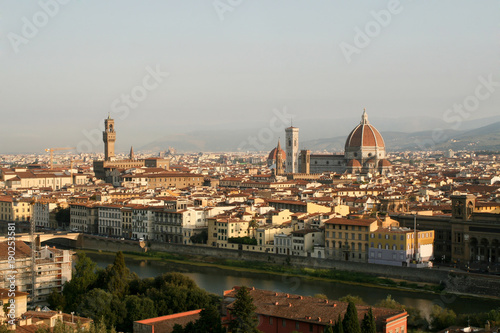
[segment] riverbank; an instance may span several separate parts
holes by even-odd
[[[288,276],[294,276],[324,278],[345,283],[359,283],[367,285],[373,285],[383,288],[390,288],[439,293],[443,298],[446,293],[461,295],[477,296],[483,298],[495,298],[500,299],[500,276],[492,276],[449,270],[378,265],[358,262],[344,261],[321,258],[286,256],[279,254],[216,248],[214,247],[153,242],[146,248],[137,242],[123,242],[116,239],[101,239],[84,235],[82,249],[99,250],[114,252],[132,253],[150,258],[155,257],[183,261],[209,263],[226,267],[243,269],[248,271],[254,269],[268,273],[279,273]]]
[[[395,280],[383,277],[375,277],[367,274],[337,270],[316,269],[306,268],[297,268],[269,263],[243,261],[197,256],[176,254],[161,252],[129,252],[124,252],[125,257],[137,260],[146,260],[170,262],[185,265],[216,268],[227,271],[246,272],[258,274],[263,274],[281,276],[288,278],[298,278],[328,282],[332,282],[391,290],[397,290],[407,292],[422,293],[444,295],[449,294],[443,291],[445,286],[427,283],[418,283],[402,280]],[[86,250],[76,250],[77,253],[87,253],[115,255],[112,251]],[[478,297],[480,296],[462,294],[461,297]],[[492,297],[489,299],[498,299]]]

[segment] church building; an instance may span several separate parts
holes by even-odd
[[[351,131],[346,140],[344,154],[313,154],[308,150],[301,150],[297,159],[294,152],[298,147],[298,128],[287,128],[286,132],[287,136],[286,173],[320,174],[326,172],[361,174],[385,174],[391,171],[392,165],[386,158],[385,142],[377,129],[369,123],[366,110],[364,110],[359,124]],[[288,141],[290,141],[290,150],[288,150]],[[292,166],[298,164],[297,170]]]

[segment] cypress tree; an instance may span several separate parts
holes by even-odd
[[[340,314],[338,315],[338,319],[335,324],[333,328],[333,332],[336,333],[344,333],[342,322],[342,320]]]
[[[257,333],[261,332],[257,329],[258,324],[258,320],[256,319],[254,311],[256,310],[256,306],[253,304],[253,300],[247,287],[241,287],[238,291],[236,297],[231,313],[234,318],[230,324],[230,331],[237,333]]]
[[[355,305],[353,302],[349,302],[349,304],[346,313],[342,322],[343,330],[344,332],[355,333],[361,333],[361,329],[360,324],[358,320],[357,310]]]
[[[365,314],[362,322],[362,326],[361,329],[362,333],[376,333],[376,326],[374,317],[372,311],[372,309],[371,306],[367,314]]]

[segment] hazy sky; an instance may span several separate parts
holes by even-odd
[[[287,112],[294,115],[294,126],[316,119],[323,124],[352,116],[359,118],[364,107],[375,117],[400,117],[420,115],[455,120],[459,117],[471,119],[498,115],[500,102],[500,8],[499,0],[470,1],[404,1],[210,0],[188,1],[151,0],[147,1],[115,0],[100,1],[54,0],[27,1],[3,0],[0,4],[0,107],[1,113],[0,152],[39,152],[48,147],[85,146],[88,142],[96,152],[103,150],[98,126],[110,111],[117,122],[119,150],[139,147],[166,135],[225,129],[240,130],[269,125],[275,115],[272,110],[286,108]],[[467,116],[446,110],[464,102],[470,103]],[[494,82],[486,85],[480,78]]]

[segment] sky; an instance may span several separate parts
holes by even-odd
[[[224,0],[148,0],[110,0],[106,1],[48,0],[31,1],[3,0],[0,4],[0,153],[19,152],[40,152],[49,147],[77,147],[81,152],[102,150],[102,122],[109,114],[116,120],[118,152],[138,148],[168,135],[184,135],[204,131],[216,137],[218,131],[255,131],[256,137],[268,128],[273,137],[283,136],[276,123],[288,126],[286,119],[293,118],[294,126],[317,123],[347,134],[357,123],[364,107],[373,119],[416,117],[432,117],[459,128],[461,121],[498,116],[500,101],[500,0],[470,1],[452,0],[428,1]],[[300,137],[314,139],[328,135],[309,126]],[[355,119],[339,129],[337,125],[342,119]],[[466,110],[453,109],[454,105],[466,105]]]

